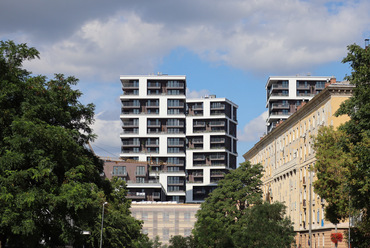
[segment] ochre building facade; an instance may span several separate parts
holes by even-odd
[[[287,210],[287,214],[294,223],[294,229],[296,233],[296,243],[297,247],[310,247],[309,244],[311,242],[312,247],[335,247],[330,238],[330,234],[335,232],[335,225],[325,220],[324,214],[325,204],[325,200],[321,198],[314,192],[312,183],[315,179],[315,174],[309,169],[316,163],[315,153],[313,147],[313,138],[317,135],[319,127],[333,125],[336,129],[340,124],[349,120],[347,116],[334,117],[334,114],[337,110],[342,102],[349,98],[352,94],[353,85],[338,82],[330,85],[303,106],[295,113],[286,120],[278,125],[272,132],[262,138],[253,148],[242,156],[253,164],[259,163],[264,166],[263,185],[263,196],[265,200],[272,202],[278,201],[285,203]],[[337,224],[337,232],[343,232],[348,229],[348,222]],[[347,242],[339,242],[338,247],[348,247]],[[309,234],[310,224],[312,232],[312,239],[309,243]]]

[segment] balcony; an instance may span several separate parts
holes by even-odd
[[[310,89],[310,85],[308,84],[297,84],[297,90],[306,90]]]
[[[184,126],[184,122],[171,123],[167,122],[166,125],[169,127],[183,127]]]
[[[278,93],[271,93],[270,97],[271,96],[289,96],[289,93],[287,92],[280,92]]]
[[[224,143],[225,141],[225,139],[223,138],[211,138],[211,141],[209,142],[214,143]]]
[[[198,121],[193,123],[193,127],[204,127],[205,126],[205,122],[200,122]]]
[[[153,107],[159,107],[159,103],[157,102],[153,102],[149,103],[147,103],[144,105],[148,108]]]
[[[283,111],[273,111],[275,112],[271,112],[270,115],[272,116],[285,115],[289,115],[293,114],[293,112]]]
[[[289,109],[290,107],[291,106],[287,103],[272,103],[271,110],[278,109]]]
[[[192,139],[192,143],[195,144],[203,144],[203,139]]]
[[[272,83],[271,88],[270,90],[281,89],[289,89],[289,84],[285,84],[279,83],[281,84],[273,84]]]
[[[139,88],[139,82],[130,82],[126,83],[122,83],[122,86],[125,88],[130,88],[135,89]]]
[[[151,196],[152,196],[152,199],[160,199],[160,192],[153,192]]]
[[[130,199],[145,199],[145,195],[146,196],[145,192],[128,192],[127,197]]]
[[[184,142],[182,141],[178,141],[180,142],[168,142],[168,147],[183,147],[184,146]]]
[[[202,156],[194,156],[193,159],[195,161],[202,161],[206,159],[204,155]]]
[[[213,126],[218,126],[222,127],[225,126],[225,122],[223,121],[212,121],[208,123],[210,124],[208,125]]]
[[[223,155],[211,155],[210,158],[212,160],[224,160],[225,158],[225,156]]]
[[[198,105],[196,104],[192,106],[193,110],[203,110],[203,106],[202,105]]]
[[[138,108],[140,107],[140,103],[134,102],[122,102],[122,108]]]
[[[225,109],[225,105],[223,104],[211,104],[211,105],[210,109],[213,110],[221,110]]]
[[[225,173],[223,172],[211,172],[211,177],[224,177]]]
[[[177,186],[182,186],[184,184],[184,180],[168,180],[167,184],[172,186],[176,185]]]
[[[148,141],[145,142],[145,146],[150,147],[158,147],[159,145],[159,143],[157,139],[156,141],[152,141],[148,142]]]
[[[135,121],[125,121],[127,122],[122,122],[123,127],[138,127],[138,122],[137,121],[133,122]]]
[[[161,87],[161,83],[157,82],[148,82],[147,87],[149,89],[160,89]]]
[[[128,146],[130,147],[135,146],[140,146],[140,143],[135,141],[122,141],[122,146],[125,146],[123,147]]]
[[[148,122],[147,127],[158,127],[159,128],[161,124],[159,123],[161,122]]]
[[[184,83],[180,82],[174,82],[172,83],[167,83],[167,85],[166,85],[168,89],[183,89],[185,85]]]

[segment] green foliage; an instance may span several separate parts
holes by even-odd
[[[48,81],[45,76],[31,76],[30,72],[22,68],[23,61],[38,58],[39,52],[34,48],[28,48],[26,44],[17,45],[10,41],[5,42],[1,41],[0,46],[0,220],[0,243],[20,247],[37,247],[44,241],[43,247],[53,247],[68,244],[80,245],[86,242],[97,244],[96,238],[99,232],[96,227],[101,219],[101,207],[103,202],[109,201],[111,205],[107,210],[107,228],[112,237],[121,236],[120,240],[126,241],[140,235],[140,224],[129,217],[129,203],[124,198],[124,184],[118,191],[114,190],[117,185],[101,179],[100,174],[103,170],[103,163],[86,148],[85,144],[95,138],[90,126],[93,122],[94,104],[83,105],[78,100],[82,93],[73,89],[79,80],[73,77],[67,77],[57,73],[53,79]],[[80,234],[82,230],[92,230],[92,235],[87,238]]]
[[[263,169],[261,165],[252,165],[248,162],[243,162],[239,168],[226,175],[224,179],[219,182],[218,186],[201,205],[201,209],[197,213],[197,220],[193,232],[197,247],[263,247],[255,244],[263,244],[264,237],[271,237],[277,240],[281,239],[285,241],[281,247],[291,243],[292,227],[290,220],[283,218],[285,208],[281,204],[271,205],[262,204],[261,178]],[[258,227],[262,225],[271,225],[271,229],[266,229],[267,231],[272,230],[278,231],[275,233],[268,233]],[[253,235],[245,232],[244,230],[255,230]],[[249,220],[257,216],[263,223],[254,220]],[[249,240],[253,236],[255,240]],[[274,225],[270,224],[274,221]]]
[[[314,169],[317,173],[318,181],[314,184],[316,192],[328,202],[328,206],[326,210],[326,218],[335,223],[341,219],[348,218],[349,214],[353,215],[357,215],[358,219],[354,228],[352,237],[354,242],[353,245],[360,247],[368,247],[367,243],[370,239],[369,218],[368,212],[370,205],[369,188],[370,190],[370,49],[364,49],[359,46],[354,44],[349,46],[347,57],[343,59],[342,63],[350,63],[352,71],[351,75],[346,78],[350,83],[355,85],[353,96],[343,103],[335,114],[336,116],[347,115],[351,118],[349,121],[343,124],[336,131],[331,128],[321,128],[315,142],[315,149],[317,153],[317,162]]]
[[[184,236],[178,235],[174,235],[176,236],[172,236],[169,242],[170,243],[168,247],[169,248],[195,248],[197,247],[195,243],[194,237],[192,236],[182,237]]]
[[[289,218],[284,217],[286,208],[284,204],[277,202],[271,204],[265,201],[264,203],[255,205],[247,209],[246,214],[241,218],[237,230],[236,228],[233,236],[236,247],[259,247],[263,248],[276,247],[290,247],[294,241],[295,234],[292,223]]]

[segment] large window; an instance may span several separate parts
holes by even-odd
[[[112,175],[126,175],[126,167],[124,166],[114,166],[113,169]]]
[[[136,169],[136,175],[145,175],[145,166],[137,166]]]

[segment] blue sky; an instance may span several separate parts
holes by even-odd
[[[41,60],[26,62],[25,67],[37,74],[43,74],[51,77],[55,73],[73,75],[80,79],[78,87],[85,95],[80,99],[84,103],[93,102],[96,106],[96,121],[93,128],[99,137],[92,145],[96,153],[103,156],[118,156],[120,149],[120,107],[119,96],[121,92],[119,75],[147,74],[160,72],[172,75],[187,75],[188,95],[193,97],[211,94],[227,98],[239,105],[238,116],[238,144],[239,162],[243,162],[242,155],[258,141],[265,129],[265,83],[269,76],[298,75],[335,76],[339,81],[349,72],[349,66],[340,63],[346,52],[346,46],[353,43],[364,45],[364,39],[370,37],[370,2],[366,0],[348,1],[313,0],[309,1],[287,0],[262,0],[258,1],[242,0],[190,0],[186,1],[168,0],[117,1],[81,0],[50,1],[40,0],[1,0],[0,5],[0,40],[11,39],[18,43],[27,43],[41,51]]]

